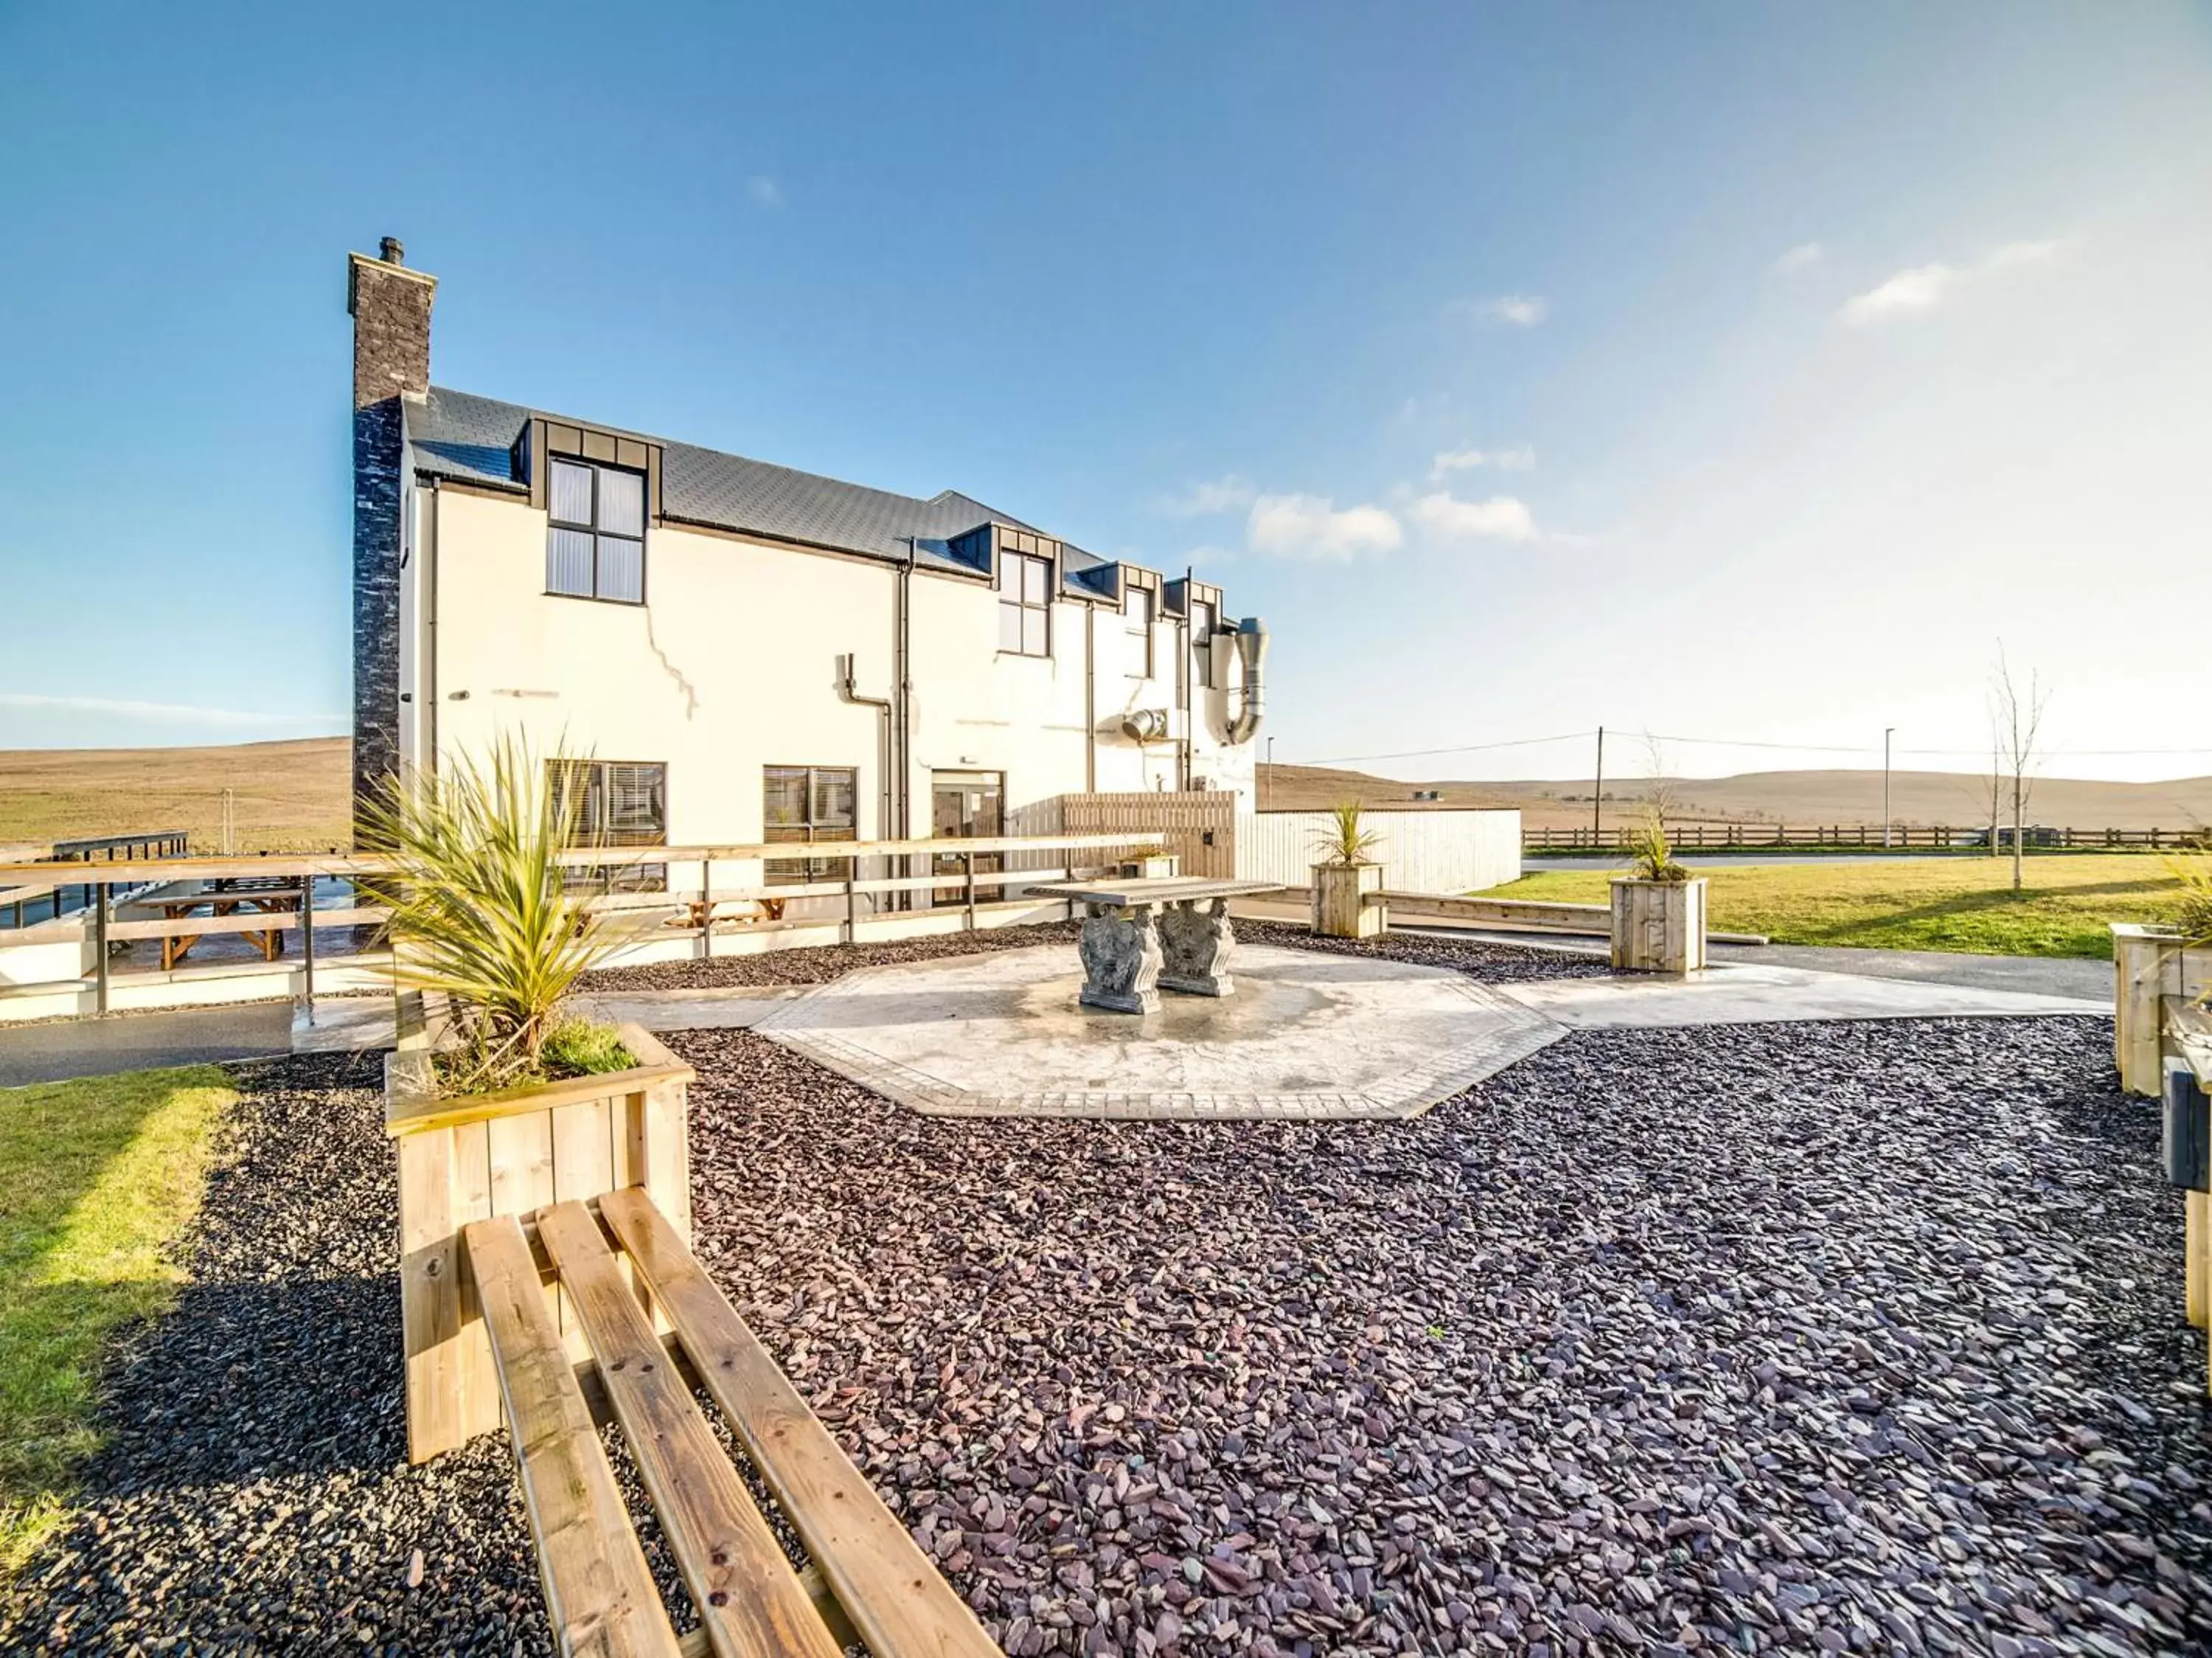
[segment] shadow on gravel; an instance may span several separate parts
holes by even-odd
[[[91,1487],[116,1492],[194,1487],[246,1478],[274,1478],[390,1467],[404,1458],[404,1417],[397,1275],[189,1286],[167,1319],[142,1337],[114,1374],[101,1416],[111,1442],[89,1471]],[[190,1386],[177,1385],[184,1367],[190,1367]]]

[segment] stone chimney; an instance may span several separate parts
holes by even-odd
[[[428,390],[430,316],[437,279],[404,266],[402,243],[383,237],[379,257],[349,253],[348,310],[354,320],[353,390],[354,524],[354,732],[353,781],[356,843],[360,840],[361,809],[398,770],[398,722],[402,474],[404,442],[404,400],[422,399]]]

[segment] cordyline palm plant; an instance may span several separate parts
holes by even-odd
[[[1339,867],[1356,867],[1373,861],[1370,856],[1380,842],[1380,834],[1364,827],[1362,802],[1352,801],[1340,803],[1331,809],[1329,827],[1315,837],[1314,846],[1325,863]]]
[[[369,883],[389,910],[397,978],[409,986],[447,996],[467,1055],[454,1084],[463,1088],[491,1087],[540,1075],[563,997],[611,947],[565,879],[558,854],[575,844],[578,791],[555,789],[525,741],[504,735],[479,755],[456,755],[436,774],[416,771],[396,784],[368,814],[364,848],[390,861],[390,873]]]
[[[2212,856],[2200,855],[2185,858],[2167,857],[2165,862],[2169,873],[2179,885],[2180,894],[2174,915],[2175,923],[2189,947],[2201,948],[2212,943]],[[2200,1005],[2212,1007],[2212,986],[2208,986],[2197,999]]]
[[[1632,874],[1637,880],[1672,883],[1686,882],[1691,876],[1688,869],[1674,860],[1671,844],[1666,831],[1662,814],[1655,808],[1641,823],[1630,831],[1627,842]]]

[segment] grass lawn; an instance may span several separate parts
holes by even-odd
[[[223,1071],[205,1065],[0,1090],[0,1586],[6,1584],[60,1515],[76,1463],[98,1443],[91,1419],[103,1350],[119,1326],[161,1313],[173,1301],[178,1276],[163,1249],[198,1208],[215,1125],[235,1096]]]
[[[1716,867],[1695,871],[1709,878],[1709,924],[1714,930],[1765,934],[1778,942],[2110,959],[2109,922],[2172,920],[2181,891],[2166,860],[2152,854],[2027,857],[2023,893],[2010,892],[2010,860],[1969,857],[1828,865]],[[1588,871],[1539,872],[1489,890],[1484,896],[1575,902],[1606,902],[1609,869],[1595,865]]]

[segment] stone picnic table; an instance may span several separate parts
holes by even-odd
[[[1028,896],[1085,905],[1086,913],[1079,948],[1085,972],[1079,1003],[1115,1011],[1144,1014],[1157,1009],[1160,988],[1200,996],[1227,997],[1235,991],[1229,967],[1235,942],[1225,906],[1231,898],[1283,890],[1283,883],[1191,876],[1176,876],[1053,883],[1030,887]]]

